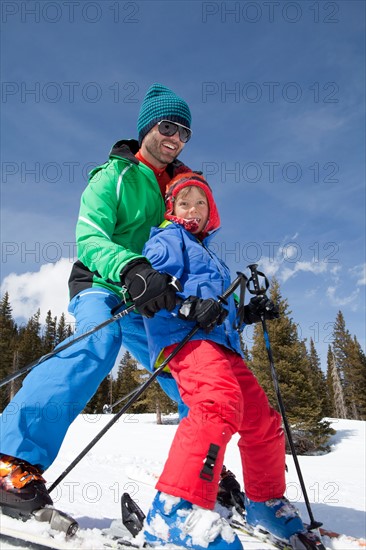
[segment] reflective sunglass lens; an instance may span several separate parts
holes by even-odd
[[[184,143],[188,142],[191,136],[191,131],[190,129],[175,123],[168,121],[163,120],[158,123],[159,132],[163,135],[170,137],[174,135],[179,130],[179,136],[180,140]]]
[[[177,132],[177,125],[173,123],[166,121],[167,122],[164,121],[159,124],[159,129],[161,134],[167,136],[171,137],[172,136]]]
[[[179,131],[179,135],[180,139],[183,143],[185,143],[190,139],[191,135],[191,133],[189,129],[179,126],[178,127]]]

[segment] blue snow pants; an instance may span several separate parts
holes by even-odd
[[[131,313],[125,317],[107,326],[42,363],[33,369],[24,380],[22,387],[2,413],[0,420],[0,452],[25,460],[46,470],[55,459],[70,425],[81,412],[115,364],[122,344],[138,362],[151,372],[146,336],[141,315]],[[111,309],[119,303],[118,296],[104,288],[91,288],[81,292],[70,301],[69,310],[76,320],[76,336],[93,328],[111,317]],[[178,409],[182,419],[189,411],[182,401],[175,381],[170,375],[157,377],[161,387],[169,397],[178,403]]]

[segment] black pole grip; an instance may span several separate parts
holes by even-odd
[[[242,282],[243,280],[247,283],[248,283],[248,279],[243,273],[239,272],[237,272],[237,278],[233,281],[222,295],[218,296],[218,301],[221,303],[225,303],[227,298],[231,295]]]
[[[251,276],[247,283],[247,288],[250,293],[256,295],[264,295],[267,291],[269,287],[269,281],[265,274],[257,269],[258,265],[256,264],[251,264],[247,266],[251,272]],[[265,286],[261,286],[259,282],[259,276],[263,277]],[[250,287],[250,283],[253,283],[253,288]]]

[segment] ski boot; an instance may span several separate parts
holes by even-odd
[[[47,505],[52,505],[53,502],[45,486],[45,481],[41,474],[41,471],[36,467],[23,460],[6,455],[0,454],[0,506],[4,514],[17,518],[28,519],[34,511],[43,508]]]
[[[155,497],[145,522],[144,529],[145,542],[157,545],[174,544],[178,546],[188,547],[193,550],[243,550],[242,544],[227,522],[216,513],[193,504],[181,498],[158,492]]]
[[[256,502],[252,501],[245,496],[244,499],[246,519],[247,524],[255,530],[266,532],[271,535],[286,542],[290,542],[290,539],[293,535],[306,532],[306,529],[300,517],[299,512],[285,497],[270,500],[263,502]]]

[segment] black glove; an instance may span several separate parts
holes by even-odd
[[[244,323],[248,325],[260,321],[262,316],[264,315],[264,319],[269,320],[274,319],[279,317],[279,310],[277,305],[265,295],[259,295],[252,298],[249,303],[244,308]]]
[[[133,262],[131,268],[127,265],[121,273],[121,281],[126,287],[138,311],[147,318],[153,317],[155,313],[162,309],[173,310],[180,299],[176,296],[176,292],[181,289],[181,285],[177,279],[173,279],[170,275],[159,272],[152,268],[148,262],[142,260]]]
[[[179,309],[178,316],[183,319],[195,322],[208,333],[217,325],[219,325],[223,323],[228,313],[221,305],[220,303],[211,298],[207,299],[202,299],[195,296],[189,296],[183,303]]]

